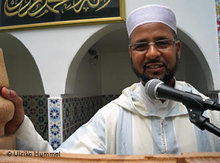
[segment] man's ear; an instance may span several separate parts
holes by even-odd
[[[181,52],[181,42],[179,40],[176,42],[176,46],[178,57],[180,60]]]

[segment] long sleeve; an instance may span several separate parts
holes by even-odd
[[[21,125],[18,129],[15,134],[16,136],[16,149],[19,150],[25,150],[40,151],[49,152],[53,152],[53,149],[49,143],[50,142],[45,141],[38,133],[35,129],[30,119],[26,116],[25,117],[23,122]]]

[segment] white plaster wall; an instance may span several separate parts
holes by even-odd
[[[9,33],[20,40],[28,49],[35,60],[40,72],[45,90],[45,93],[55,97],[65,92],[65,86],[68,70],[75,55],[88,38],[98,31],[104,28],[108,24],[92,25],[84,25],[52,28],[43,28],[27,30],[13,31]],[[177,27],[193,39],[201,49],[208,63],[211,68],[214,81],[214,90],[220,90],[220,69],[218,52],[217,31],[216,17],[215,4],[215,0],[194,0],[192,1],[186,0],[125,0],[125,4],[126,16],[134,9],[140,6],[147,4],[155,3],[167,5],[176,13],[177,19]]]

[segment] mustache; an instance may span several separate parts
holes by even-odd
[[[160,63],[164,65],[166,69],[167,67],[167,63],[165,61],[157,60],[149,60],[143,64],[143,68],[145,69],[148,64],[155,63]]]

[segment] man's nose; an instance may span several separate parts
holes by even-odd
[[[150,44],[148,49],[145,55],[146,58],[151,59],[155,59],[161,56],[159,55],[161,54],[159,50],[158,52],[158,50],[155,46],[154,44]]]

